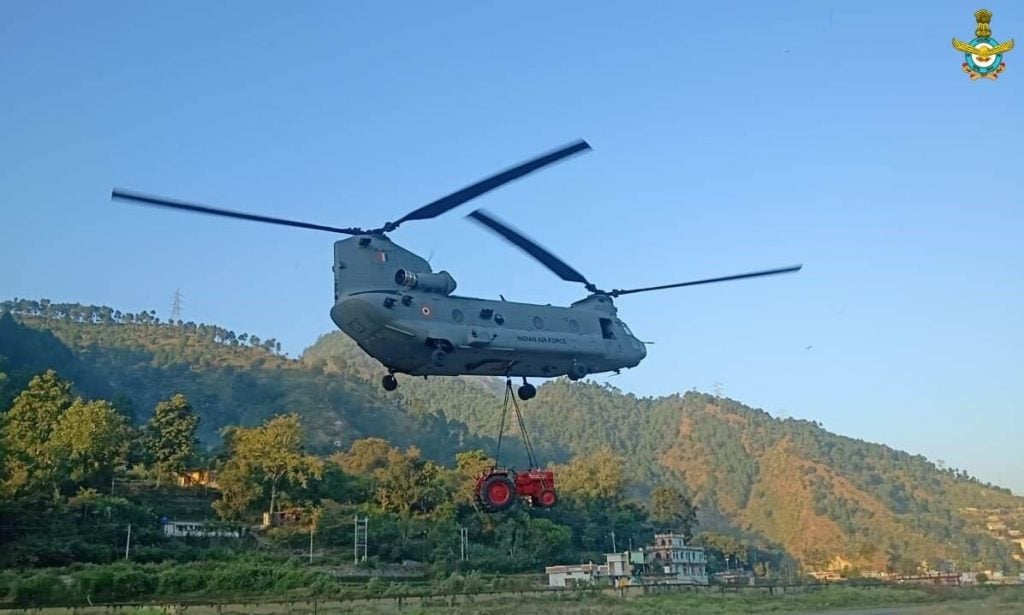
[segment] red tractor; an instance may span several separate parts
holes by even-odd
[[[497,467],[479,476],[475,489],[477,500],[483,509],[489,512],[498,512],[508,509],[514,502],[517,497],[527,498],[534,507],[549,508],[557,503],[553,470],[545,469],[531,469],[525,472],[517,472],[513,469]]]
[[[528,499],[533,506],[544,508],[553,507],[557,502],[555,487],[554,474],[552,470],[538,468],[532,445],[520,410],[512,389],[511,379],[506,379],[506,388],[495,454],[495,466],[478,477],[475,487],[476,498],[482,509],[488,512],[498,512],[508,509],[515,501],[517,497]],[[523,438],[530,466],[529,470],[522,472],[497,465],[500,453],[510,400]]]

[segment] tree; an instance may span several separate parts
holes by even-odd
[[[14,492],[49,487],[56,495],[62,478],[58,474],[60,463],[55,449],[50,445],[51,438],[60,418],[73,402],[69,382],[61,379],[52,369],[42,374],[34,377],[24,391],[18,395],[5,417],[3,428],[3,439],[8,457],[5,474],[8,489]]]
[[[449,498],[443,481],[443,469],[433,462],[421,460],[419,449],[412,447],[399,459],[378,472],[377,498],[382,510],[398,513],[404,520],[414,515],[429,515]]]
[[[304,453],[303,436],[299,415],[293,414],[274,416],[258,428],[233,430],[229,437],[230,456],[223,469],[222,478],[227,480],[222,485],[223,503],[219,503],[218,510],[224,516],[240,515],[261,495],[269,495],[269,513],[273,515],[277,502],[278,491],[286,481],[303,487],[310,477],[319,477],[322,470],[322,460]]]
[[[220,498],[213,503],[213,507],[220,517],[227,520],[236,521],[241,521],[262,495],[262,489],[253,469],[245,465],[242,460],[232,458],[223,466],[218,475],[217,480],[220,490]]]
[[[652,520],[666,529],[680,532],[688,543],[693,539],[693,530],[697,523],[697,508],[686,495],[676,488],[668,486],[662,486],[655,489],[651,496],[650,511]]]
[[[402,457],[401,452],[389,444],[387,440],[380,438],[363,438],[353,442],[348,452],[343,454],[335,455],[334,459],[343,470],[349,474],[361,476],[372,476],[379,470],[399,461]]]
[[[561,491],[567,495],[588,499],[596,499],[608,501],[620,500],[624,494],[625,480],[623,469],[626,460],[606,447],[592,454],[574,457],[568,465],[557,468],[556,472],[560,485]]]
[[[194,412],[186,398],[180,394],[176,394],[169,400],[158,403],[147,427],[146,449],[157,470],[158,484],[163,475],[182,472],[195,453],[198,442],[197,433],[199,418]]]
[[[455,503],[462,505],[475,505],[476,501],[475,494],[475,487],[478,477],[483,473],[491,469],[494,465],[494,461],[481,450],[474,450],[456,453],[456,470],[452,475],[454,482],[452,489]]]
[[[59,419],[49,444],[54,451],[54,456],[65,464],[68,475],[76,484],[105,484],[110,478],[115,468],[125,463],[130,447],[132,434],[125,418],[109,402],[102,400],[86,402],[79,399],[75,401]]]

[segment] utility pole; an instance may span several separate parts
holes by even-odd
[[[129,555],[131,536],[131,523],[128,524],[127,537],[125,551],[125,560],[129,560]]]
[[[181,319],[182,301],[183,296],[180,289],[176,289],[172,301],[172,306],[170,318],[173,324]]]
[[[357,564],[361,561],[365,562],[367,558],[368,542],[368,517],[360,518],[357,513],[354,520],[354,563]],[[362,548],[362,553],[359,552]]]
[[[460,551],[461,561],[468,561],[468,528],[460,527]]]
[[[309,556],[309,564],[313,564],[313,547],[314,527],[316,526],[311,525],[310,530]]]

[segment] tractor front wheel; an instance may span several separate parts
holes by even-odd
[[[538,506],[544,508],[552,508],[557,502],[557,496],[554,490],[548,489],[544,489],[537,495],[536,500]]]

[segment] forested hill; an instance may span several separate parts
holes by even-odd
[[[537,398],[526,405],[527,422],[544,461],[558,462],[608,446],[625,456],[636,494],[643,498],[651,485],[673,481],[684,483],[700,507],[703,527],[727,529],[777,545],[815,567],[834,561],[877,571],[895,563],[953,559],[965,565],[981,563],[1014,569],[1013,545],[991,535],[967,509],[1024,509],[1024,500],[953,469],[941,469],[922,457],[829,433],[811,421],[781,420],[733,401],[694,392],[657,398],[639,398],[609,386],[556,380],[540,386]],[[450,463],[456,451],[474,447],[492,450],[499,419],[501,380],[468,378],[402,379],[398,391],[385,394],[378,385],[382,369],[339,332],[325,335],[297,360],[278,355],[276,344],[208,325],[158,322],[152,314],[124,315],[111,309],[20,300],[0,304],[0,370],[0,408],[4,408],[34,373],[51,367],[74,381],[82,394],[110,398],[124,410],[143,420],[159,400],[181,391],[201,415],[204,441],[215,445],[221,427],[254,425],[277,412],[295,411],[302,414],[315,449],[327,451],[366,436],[383,436],[398,446],[417,445],[428,456]],[[521,464],[521,446],[514,440],[507,449]]]

